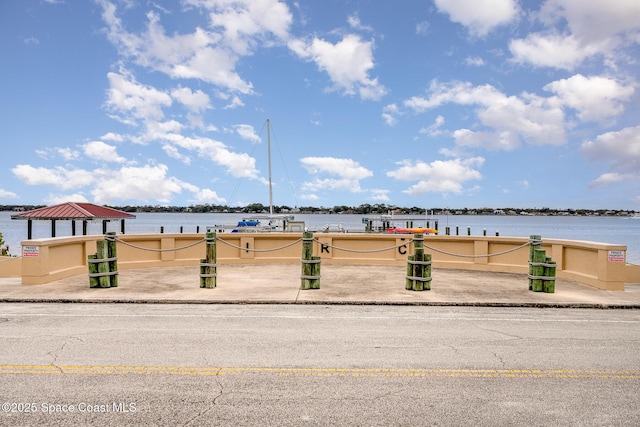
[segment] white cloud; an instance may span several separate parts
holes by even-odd
[[[419,196],[428,193],[448,193],[461,194],[464,190],[464,185],[467,181],[478,180],[482,178],[481,173],[477,169],[481,167],[484,162],[484,158],[480,157],[465,159],[457,159],[445,161],[438,160],[428,163],[418,160],[405,160],[398,162],[399,168],[393,171],[387,172],[387,176],[402,181],[419,181],[402,192],[413,196]]]
[[[429,30],[430,25],[428,21],[423,21],[416,24],[416,34],[419,35],[427,35]]]
[[[101,141],[93,141],[82,145],[83,150],[85,155],[93,159],[98,160],[105,162],[123,163],[127,159],[118,155],[116,147],[107,144]]]
[[[222,42],[239,54],[247,55],[254,49],[258,40],[274,37],[278,39],[288,39],[289,29],[293,19],[286,3],[276,0],[186,0],[185,3],[203,8],[209,12],[211,28],[221,28],[223,37]]]
[[[243,138],[243,139],[248,140],[254,143],[260,143],[261,141],[260,137],[255,133],[253,126],[246,124],[240,124],[234,126],[235,132]]]
[[[536,66],[562,68],[560,69],[572,70],[580,64],[586,59],[597,54],[603,50],[603,47],[598,45],[582,45],[580,41],[574,35],[561,35],[557,34],[545,35],[534,33],[529,35],[524,39],[514,39],[509,44],[509,49],[513,56],[514,61],[520,63],[528,63]]]
[[[161,164],[138,167],[123,167],[118,170],[108,170],[102,169],[94,172],[101,177],[94,184],[91,193],[95,202],[102,204],[109,204],[117,202],[130,200],[143,201],[157,201],[161,203],[169,203],[174,195],[181,193],[186,184],[174,177],[167,176],[168,167]]]
[[[179,153],[177,149],[181,149],[195,152],[201,157],[210,160],[216,165],[224,167],[228,173],[237,178],[245,178],[254,179],[264,183],[268,182],[261,177],[259,172],[256,168],[256,159],[245,153],[233,153],[224,143],[209,138],[197,137],[191,137],[175,134],[168,134],[164,136],[164,143],[175,148],[173,151],[165,149],[170,155]]]
[[[104,141],[123,142],[125,138],[123,137],[125,136],[112,132],[108,132],[108,133],[100,137],[100,139]]]
[[[84,195],[77,193],[70,194],[50,194],[44,198],[43,202],[48,205],[55,205],[69,202],[82,203],[86,203],[90,202]]]
[[[594,140],[585,141],[582,145],[582,151],[591,161],[602,161],[610,164],[614,172],[619,174],[632,173],[637,174],[640,169],[640,126],[625,128],[619,131],[610,132],[600,135]]]
[[[0,198],[17,198],[17,194],[13,192],[0,188]]]
[[[198,189],[194,194],[194,202],[201,204],[222,204],[226,203],[226,200],[218,195],[216,192],[210,189]]]
[[[485,65],[485,61],[480,57],[476,56],[472,57],[469,57],[465,58],[465,64],[471,66],[483,66]]]
[[[396,103],[386,105],[383,109],[382,117],[387,125],[392,126],[396,125],[398,121],[397,117],[402,115]]]
[[[348,17],[348,23],[350,27],[356,30],[365,31],[373,31],[373,27],[363,25],[357,15],[352,15]]]
[[[20,164],[11,169],[12,173],[20,180],[29,185],[48,185],[59,188],[63,190],[81,188],[91,184],[95,181],[95,176],[92,171],[80,169],[67,169],[59,166],[53,168],[35,167],[30,165]]]
[[[107,99],[106,104],[108,109],[116,115],[113,117],[124,123],[133,124],[134,122],[130,118],[146,120],[161,120],[164,116],[163,107],[169,107],[172,103],[172,99],[167,93],[150,86],[146,86],[138,83],[130,72],[121,71],[121,74],[112,72],[108,73],[108,77],[110,86],[107,92]]]
[[[624,47],[640,43],[640,2],[628,0],[610,2],[573,0],[547,0],[542,6],[537,16],[545,27],[542,32],[529,34],[525,39],[513,40],[509,45],[515,61],[534,65],[572,70],[586,59],[597,55],[605,57],[605,62],[614,67],[618,61],[625,60]]]
[[[358,94],[362,99],[377,100],[387,93],[387,89],[378,82],[377,78],[371,78],[368,73],[374,68],[373,53],[373,41],[362,41],[359,36],[354,34],[348,34],[335,44],[316,37],[309,42],[301,39],[293,40],[289,43],[290,49],[303,59],[315,62],[320,70],[327,72],[333,84],[332,90],[341,90],[348,95]]]
[[[242,94],[253,94],[253,85],[242,78],[235,69],[240,57],[251,55],[259,43],[268,46],[288,39],[292,16],[286,4],[276,0],[185,0],[183,4],[200,8],[206,12],[210,20],[209,30],[197,27],[192,33],[167,35],[158,15],[154,11],[147,14],[148,24],[146,30],[138,34],[130,33],[125,27],[116,12],[116,6],[106,0],[100,0],[103,10],[103,19],[107,25],[107,37],[116,46],[123,57],[131,58],[138,64],[164,73],[173,78],[198,79],[218,86],[224,90]]]
[[[573,0],[547,0],[541,9],[542,20],[548,23],[563,19],[567,22],[572,34],[588,44],[611,40],[615,38],[630,39],[637,35],[640,30],[640,2],[633,0],[611,1],[613,2]]]
[[[477,36],[484,36],[497,26],[506,24],[517,18],[518,14],[518,6],[516,1],[512,0],[476,0],[472,1],[464,0],[435,0],[435,4],[440,12],[448,14],[452,21],[459,23],[468,28],[470,33]]]
[[[507,96],[490,85],[474,86],[470,83],[456,81],[444,84],[434,81],[430,85],[428,97],[415,96],[405,101],[404,105],[418,113],[450,103],[478,107],[475,112],[480,122],[489,130],[475,131],[460,129],[454,133],[460,143],[469,146],[481,146],[492,149],[513,149],[519,144],[520,139],[532,144],[563,144],[566,140],[564,114],[556,97],[546,98],[524,92],[518,96]]]
[[[428,134],[428,135],[433,137],[441,135],[443,133],[440,129],[443,124],[445,123],[445,119],[442,115],[438,115],[435,120],[433,124],[427,127],[423,128],[420,129],[419,133],[424,134]]]
[[[628,174],[623,174],[615,172],[611,172],[609,173],[605,173],[601,175],[596,179],[592,181],[589,185],[590,188],[594,188],[606,186],[619,182],[632,181],[637,181],[640,177],[636,174],[626,173]]]
[[[322,175],[327,174],[333,176],[337,176],[337,178],[332,177],[323,179],[317,177],[311,182],[305,182],[302,187],[306,191],[332,190],[336,189],[345,190],[352,192],[361,192],[360,180],[373,176],[373,172],[363,167],[357,162],[350,159],[327,157],[307,157],[299,159],[302,165],[311,175]]]
[[[172,98],[184,105],[188,110],[194,113],[201,113],[205,110],[211,108],[210,100],[209,96],[200,90],[193,91],[189,88],[185,87],[179,87],[172,90],[171,93]]]
[[[389,190],[379,189],[373,189],[371,190],[370,191],[370,196],[371,200],[378,202],[389,202],[390,200],[389,195],[390,191]]]
[[[630,86],[623,86],[613,79],[597,76],[587,77],[577,74],[569,78],[555,81],[545,86],[545,90],[556,93],[564,104],[578,111],[579,118],[586,121],[602,121],[622,113],[624,109],[623,104],[634,94],[634,88]]]
[[[506,130],[499,132],[495,132],[491,131],[487,132],[477,131],[472,131],[468,129],[458,129],[453,134],[456,144],[462,147],[479,147],[491,150],[499,150],[510,151],[520,147],[520,139],[517,133]]]

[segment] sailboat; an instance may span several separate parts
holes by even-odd
[[[266,126],[267,130],[268,166],[269,198],[269,213],[251,215],[243,218],[233,227],[215,225],[217,232],[230,232],[234,233],[241,232],[301,232],[305,231],[305,226],[304,221],[294,221],[294,216],[289,214],[275,214],[273,206],[273,191],[272,178],[271,155],[270,120],[266,119]]]

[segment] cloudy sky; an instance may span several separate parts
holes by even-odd
[[[0,72],[2,137],[0,204],[52,204],[70,200],[115,205],[269,204],[266,119],[270,119],[274,205],[324,206],[384,203],[401,206],[438,207],[526,207],[640,209],[640,3],[636,0],[585,1],[581,0],[434,0],[430,1],[312,0],[7,0],[0,2]]]

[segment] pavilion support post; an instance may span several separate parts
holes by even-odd
[[[30,240],[32,239],[33,224],[31,219],[30,218],[27,222],[27,239]]]
[[[52,238],[56,237],[56,221],[57,220],[53,219],[51,221],[51,236]]]
[[[76,234],[76,222],[73,220],[71,220],[71,230],[72,236],[75,236]]]
[[[107,224],[108,220],[103,220],[102,223],[102,234],[106,234],[107,232]]]
[[[88,225],[87,220],[83,220],[82,223],[82,235],[87,235],[87,227]]]
[[[121,233],[124,234],[125,234],[125,219],[121,219]]]

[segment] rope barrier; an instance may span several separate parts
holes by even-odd
[[[361,250],[342,248],[325,243],[318,240],[314,238],[314,241],[326,247],[346,252],[361,253],[370,253],[381,252],[396,249],[400,247],[405,247],[413,241],[411,241],[394,246],[380,249],[365,250]]]
[[[435,252],[441,253],[447,255],[466,258],[481,258],[497,256],[506,254],[517,251],[530,245],[530,243],[528,242],[524,244],[515,248],[510,249],[505,251],[491,254],[473,255],[469,255],[457,254],[448,252],[434,248],[425,244],[424,247],[429,249]]]
[[[198,245],[206,241],[206,239],[202,239],[192,244],[187,245],[182,247],[174,248],[163,249],[147,248],[131,244],[131,243],[122,240],[116,237],[110,241],[116,241],[121,243],[125,245],[136,249],[149,251],[156,252],[166,252],[182,250],[190,248]]]
[[[235,245],[225,241],[225,240],[218,238],[218,241],[231,247],[239,250],[251,252],[268,252],[281,250],[292,246],[302,241],[303,239],[301,238],[289,244],[280,247],[268,249],[258,249],[244,248],[240,246]]]
[[[230,243],[218,237],[217,241],[239,250],[251,252],[270,252],[285,249],[294,245],[302,241],[312,240],[319,244],[332,249],[346,252],[357,253],[374,253],[397,249],[401,247],[405,247],[417,240],[415,239],[390,247],[375,249],[354,249],[344,248],[325,243],[315,238],[311,239],[301,238],[280,247],[268,249],[257,249],[245,248]],[[458,254],[441,250],[428,245],[424,244],[424,248],[446,255],[457,257],[470,258],[481,258],[499,256],[514,252],[541,241],[531,240],[520,246],[511,249],[496,253],[490,254],[472,255]],[[159,249],[141,247],[122,240],[115,236],[105,236],[105,239],[111,241],[117,241],[123,244],[136,249],[157,252],[165,252],[183,250],[200,244],[207,241],[207,239],[202,239],[192,244],[177,248]],[[549,267],[552,265],[542,264],[538,264],[541,266]]]

